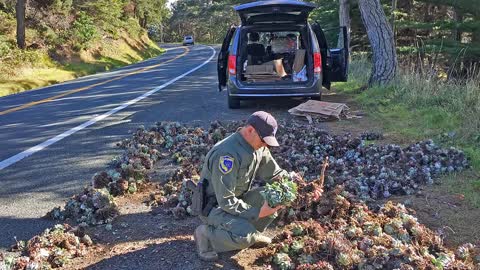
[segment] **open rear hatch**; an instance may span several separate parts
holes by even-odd
[[[265,87],[277,87],[282,85],[288,88],[292,83],[299,84],[308,84],[313,75],[313,60],[309,43],[309,35],[306,27],[301,25],[277,25],[276,27],[258,26],[251,26],[245,29],[243,33],[244,37],[240,45],[240,55],[238,58],[240,65],[237,75],[238,82],[242,85],[262,85]],[[252,34],[256,35],[255,41],[251,41]]]
[[[270,1],[260,1],[243,4],[235,7],[235,9],[238,13],[241,19],[243,25],[247,25],[269,23],[299,23],[306,22],[309,14],[316,6],[310,3],[297,1],[298,0],[272,0]]]

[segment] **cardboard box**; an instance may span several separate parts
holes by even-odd
[[[274,67],[272,63],[264,63],[266,64],[258,65],[248,65],[246,68],[246,70],[245,75],[252,74],[275,74]]]
[[[297,72],[296,73],[300,72],[305,64],[305,55],[306,51],[304,49],[300,49],[296,51],[293,66],[293,71]]]

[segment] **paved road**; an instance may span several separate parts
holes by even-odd
[[[94,173],[104,168],[111,158],[120,153],[114,143],[130,136],[131,132],[140,125],[148,126],[158,121],[178,121],[206,125],[214,119],[227,120],[244,119],[255,110],[262,109],[268,110],[280,117],[287,115],[286,110],[300,101],[293,100],[248,102],[241,110],[228,110],[226,103],[226,93],[217,91],[216,60],[214,48],[202,45],[187,47],[167,45],[171,48],[161,56],[111,72],[90,76],[37,90],[0,98],[0,251],[12,244],[14,235],[19,239],[28,239],[53,223],[40,217],[54,207],[63,205],[70,196],[77,193],[87,184]]]

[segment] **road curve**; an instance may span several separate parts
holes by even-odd
[[[201,45],[173,48],[160,56],[110,72],[98,74],[24,93],[0,98],[0,164],[8,165],[0,171],[0,251],[14,243],[13,237],[28,239],[54,223],[41,217],[54,207],[63,205],[68,198],[77,193],[88,183],[94,173],[105,168],[108,162],[122,151],[114,145],[119,141],[130,136],[139,125],[149,126],[158,121],[177,121],[205,126],[214,120],[243,120],[252,112],[260,109],[270,111],[280,119],[290,118],[286,110],[298,104],[300,100],[260,101],[245,103],[240,110],[228,110],[226,103],[226,93],[217,91],[216,58],[212,47]],[[69,135],[42,148],[34,148],[32,154],[9,165],[5,161],[62,134]],[[150,92],[148,96],[117,111],[118,107]],[[96,119],[92,124],[79,128],[92,119]]]
[[[12,244],[13,236],[23,239],[41,231],[52,222],[38,218],[53,207],[63,204],[64,200],[80,190],[95,171],[100,169],[119,151],[112,145],[121,138],[114,134],[97,137],[94,132],[122,122],[130,123],[129,117],[140,111],[144,111],[157,102],[162,90],[186,76],[193,76],[196,71],[214,58],[214,48],[207,46],[171,48],[161,56],[111,72],[103,73],[15,95],[0,98],[0,249]],[[13,159],[14,162],[5,162],[28,150],[31,152],[22,159]],[[38,148],[43,144],[57,137],[54,143]],[[122,132],[122,136],[128,135],[128,129]],[[64,134],[60,141],[58,136]]]

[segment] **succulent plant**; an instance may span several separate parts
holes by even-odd
[[[273,208],[279,205],[288,205],[292,203],[296,199],[297,195],[297,184],[288,176],[284,176],[278,181],[276,181],[271,184],[266,184],[265,188],[261,192],[267,202],[269,206]]]
[[[304,244],[302,240],[294,240],[290,246],[290,251],[295,254],[301,253],[303,248],[304,248]]]
[[[314,261],[314,257],[309,254],[300,254],[300,256],[298,258],[298,263],[301,264],[312,264]]]
[[[474,247],[474,245],[470,243],[466,243],[458,247],[455,253],[455,254],[459,259],[464,260],[465,260],[472,255],[471,252],[473,251]]]
[[[59,207],[55,208],[47,214],[48,217],[59,220],[63,220],[70,218],[79,223],[85,222],[86,224],[93,225],[111,222],[119,213],[118,208],[114,202],[113,197],[107,189],[95,189],[86,187],[83,192],[84,193],[73,196],[66,204],[63,211]]]
[[[315,263],[308,261],[310,255],[315,260],[321,258],[334,268],[324,268],[327,269],[436,269],[474,269],[475,261],[474,249],[479,254],[480,249],[471,244],[466,244],[458,248],[455,254],[444,246],[439,236],[418,222],[404,205],[388,202],[375,210],[371,210],[362,202],[339,186],[323,195],[322,199],[309,207],[322,208],[321,212],[309,212],[311,216],[305,217],[305,221],[296,221],[287,226],[283,232],[274,239],[273,251],[289,255],[292,264],[296,265],[298,269],[322,269]],[[298,201],[308,196],[300,185]],[[300,219],[304,216],[300,215],[296,219]]]
[[[25,256],[16,257],[9,257],[2,261],[2,255],[0,253],[0,269],[30,269],[50,269],[64,266],[70,259],[85,255],[86,248],[87,244],[79,238],[86,239],[90,239],[83,231],[73,228],[66,224],[58,224],[53,227],[46,229],[42,234],[38,235],[27,241],[24,253]],[[92,245],[91,240],[88,245]]]
[[[453,254],[441,253],[438,256],[438,257],[432,259],[432,263],[439,269],[444,269],[450,265],[452,263],[454,259],[454,255]]]
[[[286,270],[293,269],[294,267],[294,265],[291,259],[288,254],[284,253],[276,253],[273,258],[273,263],[278,266],[278,268],[282,270]]]
[[[299,224],[295,224],[292,228],[291,230],[293,234],[293,236],[300,236],[304,234],[304,230],[302,226]]]

